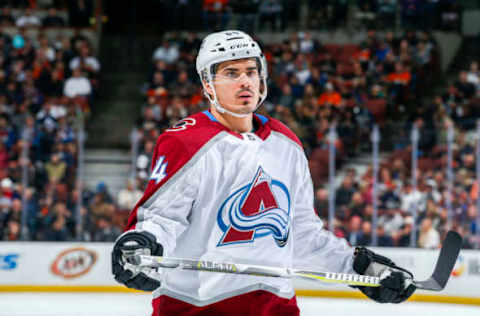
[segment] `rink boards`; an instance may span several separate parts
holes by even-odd
[[[124,292],[129,290],[119,285],[112,278],[110,266],[110,253],[112,245],[108,243],[56,243],[0,242],[0,291],[7,292],[29,291],[60,292]],[[449,282],[445,290],[438,293],[434,292],[418,291],[413,299],[421,301],[473,304],[480,305],[480,251],[468,250],[462,250]],[[426,279],[433,271],[439,251],[402,248],[376,248],[375,251],[393,259],[398,265],[410,270],[414,273],[416,279],[421,280]],[[297,295],[304,296],[351,297],[362,297],[362,293],[341,285],[333,285],[312,281],[294,280]]]

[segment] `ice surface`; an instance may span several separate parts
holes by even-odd
[[[102,293],[0,293],[0,316],[114,316],[150,316],[151,310],[150,303],[151,297],[147,294]],[[316,315],[329,316],[397,316],[475,316],[480,316],[480,307],[461,305],[409,302],[398,305],[388,304],[379,304],[366,300],[356,300],[298,297],[302,316],[312,316]]]

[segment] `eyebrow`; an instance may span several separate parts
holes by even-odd
[[[229,67],[227,67],[221,70],[222,72],[225,71],[239,71],[239,68]],[[258,69],[257,66],[253,66],[251,67],[247,67],[246,70],[256,70]]]

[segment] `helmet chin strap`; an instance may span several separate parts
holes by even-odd
[[[249,113],[244,113],[242,114],[233,112],[226,109],[221,106],[216,98],[215,99],[213,103],[218,112],[223,113],[221,114],[226,113],[230,115],[238,118],[242,118],[247,117],[257,109],[256,107],[253,111],[252,111]]]

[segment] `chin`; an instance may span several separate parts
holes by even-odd
[[[242,106],[240,109],[241,112],[246,113],[250,113],[254,112],[255,108],[255,107],[256,106],[248,104],[250,105]]]
[[[238,105],[232,108],[231,110],[235,111],[233,112],[244,113],[250,113],[254,111],[256,107],[253,104],[249,103],[245,105]]]

